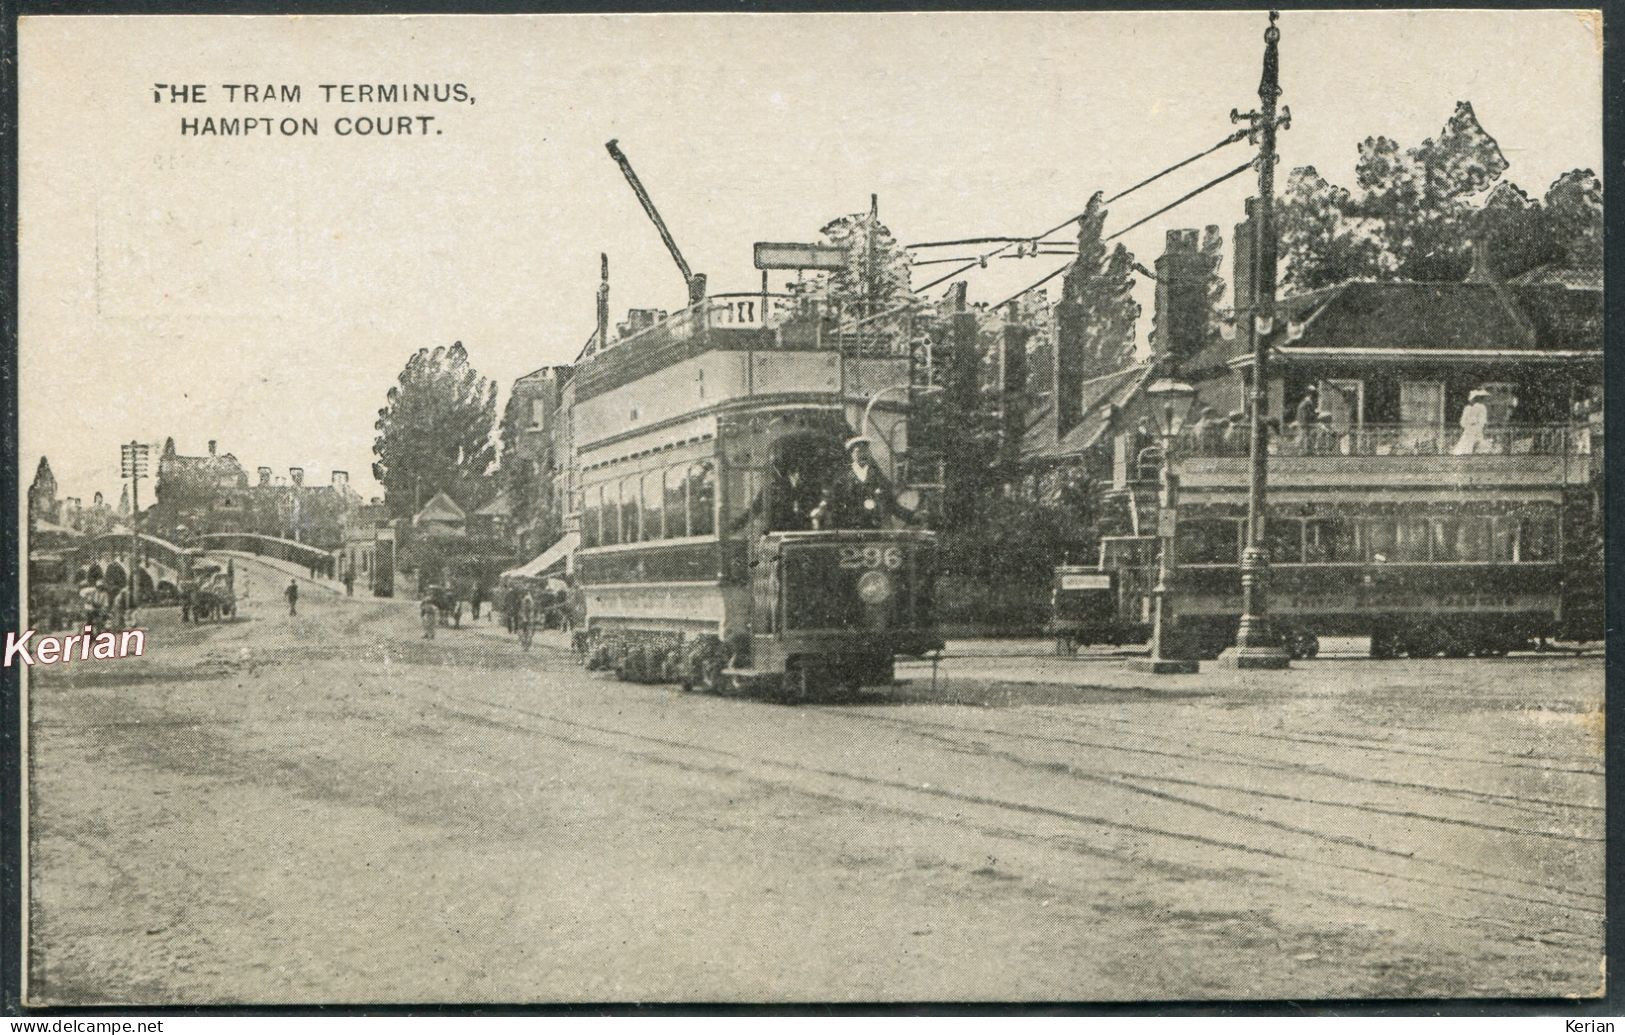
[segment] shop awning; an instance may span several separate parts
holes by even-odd
[[[574,553],[580,542],[578,533],[567,533],[541,554],[521,566],[502,572],[502,577],[522,577],[539,578],[551,573],[569,570]]]

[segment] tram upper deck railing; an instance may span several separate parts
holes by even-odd
[[[1338,429],[1322,426],[1301,430],[1290,426],[1270,436],[1269,451],[1272,456],[1309,457],[1421,457],[1487,455],[1508,456],[1588,456],[1601,448],[1601,437],[1585,424],[1509,424],[1488,426],[1480,435],[1465,434],[1461,429],[1431,424],[1368,424]],[[1250,453],[1246,426],[1239,429],[1209,428],[1187,428],[1173,444],[1176,457],[1244,457]]]
[[[700,303],[677,311],[598,347],[578,368],[578,398],[584,398],[645,375],[702,351],[718,348],[740,350],[838,350],[849,357],[897,357],[909,355],[914,307],[840,302],[790,294],[757,292],[710,295]]]

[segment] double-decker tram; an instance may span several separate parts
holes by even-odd
[[[849,356],[819,333],[799,335],[795,326],[740,326],[708,300],[586,359],[577,370],[572,420],[579,485],[579,535],[574,569],[586,601],[585,665],[631,680],[678,683],[687,688],[768,687],[799,693],[891,683],[895,658],[939,649],[932,595],[935,536],[895,521],[848,528],[826,518],[828,489],[849,465],[845,446],[877,390],[908,374],[906,355]],[[905,404],[876,413],[882,458],[895,458],[907,431]]]
[[[1568,436],[1556,429],[1545,444],[1498,455],[1392,457],[1328,456],[1272,457],[1272,498],[1265,529],[1271,562],[1268,591],[1269,621],[1291,655],[1303,657],[1317,654],[1321,636],[1369,636],[1372,657],[1493,656],[1528,647],[1541,638],[1566,638],[1585,624],[1593,588],[1565,555],[1565,530],[1588,503],[1584,470]],[[1247,540],[1241,461],[1191,447],[1181,462],[1183,492],[1173,533],[1169,591],[1177,612],[1176,634],[1189,654],[1211,658],[1233,643],[1242,602],[1239,560]],[[1104,541],[1100,568],[1116,578],[1119,620],[1147,630],[1160,539],[1132,535]]]

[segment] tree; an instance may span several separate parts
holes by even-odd
[[[1603,249],[1603,190],[1601,181],[1591,169],[1576,169],[1561,175],[1549,188],[1544,198],[1548,221],[1553,236],[1567,252],[1569,260],[1579,264],[1601,264]]]
[[[496,385],[485,380],[468,362],[468,354],[460,341],[449,348],[420,349],[406,364],[375,424],[373,476],[385,487],[386,506],[397,517],[411,515],[438,492],[444,492],[466,508],[478,503],[479,481],[496,457],[491,437],[495,415]]]
[[[1090,200],[1078,224],[1078,254],[1063,279],[1058,335],[1072,337],[1082,361],[1081,380],[1111,373],[1132,364],[1135,350],[1135,326],[1142,309],[1132,296],[1134,256],[1120,243],[1108,252],[1102,232],[1107,213],[1099,191]],[[1067,387],[1058,382],[1057,391]]]
[[[1381,246],[1352,214],[1353,204],[1349,190],[1328,183],[1312,165],[1292,170],[1274,212],[1279,255],[1285,267],[1283,286],[1290,292],[1309,291],[1352,279],[1374,279],[1381,273]]]
[[[1500,180],[1510,165],[1495,140],[1480,124],[1470,103],[1461,101],[1439,134],[1407,149],[1387,137],[1368,138],[1360,145],[1354,191],[1327,182],[1312,166],[1291,172],[1275,209],[1280,252],[1285,264],[1284,285],[1299,292],[1354,279],[1460,280],[1470,272],[1474,240],[1486,243],[1492,270],[1503,279],[1513,277],[1548,262],[1600,265],[1602,244],[1602,183],[1590,169],[1575,169],[1559,177],[1538,201],[1510,181]]]
[[[847,249],[847,263],[842,269],[814,274],[811,278],[792,281],[788,286],[791,293],[810,299],[834,302],[864,313],[879,313],[919,300],[911,285],[911,257],[884,223],[879,221],[876,206],[868,212],[845,215],[827,223],[820,231],[826,243]]]
[[[1395,142],[1384,137],[1368,138],[1361,146],[1355,175],[1362,194],[1357,208],[1371,223],[1371,229],[1383,251],[1385,268],[1400,280],[1459,280],[1469,269],[1475,198],[1497,181],[1509,166],[1495,139],[1481,127],[1470,103],[1461,100],[1440,133],[1403,152]]]

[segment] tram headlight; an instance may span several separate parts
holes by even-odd
[[[865,604],[872,606],[883,604],[893,596],[895,589],[892,578],[883,571],[871,570],[862,575],[857,581],[857,591],[860,598]]]

